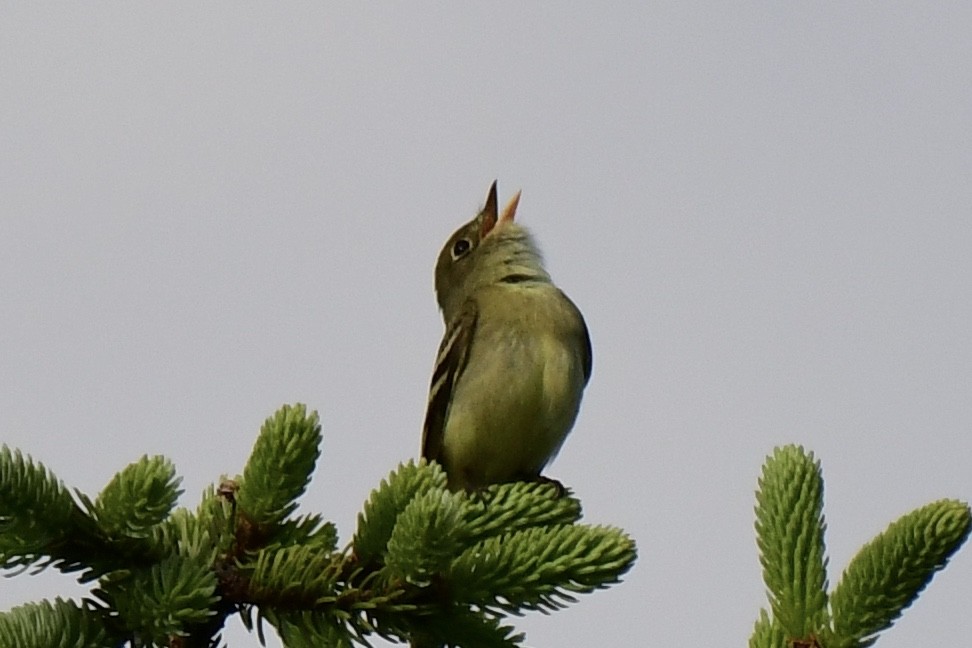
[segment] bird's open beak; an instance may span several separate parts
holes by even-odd
[[[497,182],[495,179],[489,189],[484,207],[480,213],[481,226],[480,237],[481,239],[486,237],[496,224],[498,219],[497,196]]]
[[[521,194],[520,190],[515,194],[506,206],[501,214],[498,213],[497,192],[497,182],[494,180],[489,190],[485,204],[481,213],[481,238],[484,238],[493,231],[497,224],[513,222]]]
[[[517,191],[508,203],[499,219],[499,223],[510,222],[514,222],[515,214],[521,195],[521,191]]]

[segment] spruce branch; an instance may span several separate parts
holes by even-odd
[[[824,548],[823,485],[819,462],[797,445],[775,449],[773,456],[767,459],[759,483],[756,511],[756,529],[764,580],[768,589],[773,617],[789,637],[805,637],[825,620],[827,600],[826,591],[826,560]]]
[[[296,509],[296,500],[305,490],[320,454],[321,428],[316,411],[308,414],[303,404],[283,407],[264,423],[243,473],[236,500],[252,524],[262,528],[270,528],[282,521]]]
[[[387,543],[384,561],[388,576],[419,586],[429,585],[434,575],[442,571],[462,548],[463,529],[462,525],[463,495],[436,488],[416,495],[397,517],[392,533]]]
[[[581,503],[550,484],[500,484],[476,493],[450,492],[440,466],[422,461],[402,463],[367,499],[351,543],[339,551],[336,528],[317,514],[295,515],[298,498],[305,490],[320,452],[321,433],[317,414],[299,405],[284,407],[264,423],[242,475],[205,489],[196,509],[175,508],[179,482],[170,461],[144,456],[115,475],[96,499],[68,491],[46,468],[4,447],[0,453],[0,556],[2,567],[55,564],[65,571],[82,570],[81,579],[98,581],[82,603],[60,601],[23,606],[0,615],[0,645],[214,646],[227,618],[236,614],[263,639],[264,623],[274,627],[288,647],[366,645],[373,636],[437,645],[507,648],[522,645],[523,638],[501,622],[508,615],[532,609],[556,609],[577,595],[618,582],[635,560],[634,541],[617,529],[580,525]],[[34,626],[39,644],[20,640]]]
[[[210,561],[175,555],[167,558],[147,569],[129,572],[120,571],[103,578],[95,596],[106,606],[115,610],[125,622],[125,627],[143,643],[149,642],[154,645],[166,645],[173,637],[189,637],[192,626],[206,623],[217,614],[215,607],[220,598],[216,592],[217,580]]]
[[[282,548],[273,548],[259,552],[253,562],[241,567],[239,573],[248,579],[248,597],[254,604],[267,601],[283,607],[313,608],[318,602],[333,598],[339,576],[340,559],[336,560],[332,551],[315,545],[294,545]]]
[[[0,645],[21,648],[72,648],[80,646],[87,648],[114,648],[119,644],[112,637],[104,612],[86,604],[80,605],[57,597],[53,602],[45,601],[19,606],[0,616]]]
[[[109,529],[102,529],[89,513],[94,508],[89,499],[80,493],[71,494],[48,469],[4,445],[0,450],[0,569],[34,566],[38,571],[52,566],[66,573],[81,571],[81,582],[90,581],[111,569],[109,565],[122,553],[145,554],[145,546],[133,547],[113,543]]]
[[[465,499],[465,533],[469,541],[477,540],[501,533],[509,533],[527,528],[576,523],[581,517],[581,503],[567,492],[561,493],[557,485],[543,482],[515,482],[500,488],[492,488],[484,492],[482,497],[474,497]]]
[[[888,628],[915,599],[936,573],[946,565],[949,558],[967,538],[972,527],[972,515],[967,504],[953,500],[942,500],[927,505],[901,517],[861,549],[848,566],[831,597],[834,636],[841,646],[867,646],[873,643],[878,633]]]
[[[65,570],[79,567],[70,551],[55,551],[70,537],[77,520],[84,515],[64,485],[45,467],[3,445],[0,449],[0,567],[7,569],[34,564],[47,557],[48,561],[45,565],[60,562]]]
[[[432,489],[442,490],[446,488],[446,475],[438,464],[427,465],[423,459],[419,462],[410,461],[402,465],[386,479],[382,480],[379,487],[373,491],[358,518],[357,530],[352,542],[356,557],[362,564],[367,564],[377,559],[383,552],[390,539],[399,515],[418,493]]]
[[[559,526],[531,528],[490,538],[471,547],[454,560],[447,574],[453,596],[458,601],[476,604],[487,609],[514,612],[520,609],[540,609],[555,610],[574,600],[572,593],[587,593],[615,582],[632,563],[635,551],[633,541],[619,530],[609,527]]]
[[[749,643],[750,648],[790,648],[786,635],[779,623],[776,623],[765,610],[760,610],[759,617],[756,622]]]
[[[340,620],[306,611],[291,612],[268,609],[264,617],[269,624],[275,628],[284,646],[288,648],[318,648],[324,646],[338,648],[351,648],[353,641]]]
[[[140,460],[131,464],[115,476],[103,490],[93,505],[91,515],[109,537],[143,538],[149,536],[153,527],[163,522],[172,510],[182,492],[178,487],[181,480],[176,477],[174,465],[168,460],[160,456],[153,457],[143,456]]]
[[[757,542],[772,614],[761,611],[750,640],[750,648],[864,648],[875,643],[880,632],[889,628],[968,537],[972,526],[972,513],[967,503],[944,499],[911,512],[890,525],[887,530],[865,545],[850,563],[836,588],[827,595],[823,536],[825,527],[822,509],[823,482],[819,461],[799,446],[778,447],[766,461],[757,492],[756,520]]]
[[[426,616],[421,627],[412,633],[412,645],[423,648],[430,646],[460,646],[464,648],[518,648],[525,639],[524,634],[517,634],[512,627],[502,625],[498,618],[486,617],[464,608],[447,608]]]

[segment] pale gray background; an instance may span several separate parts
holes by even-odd
[[[516,620],[532,646],[744,646],[764,597],[752,528],[753,491],[764,455],[785,441],[805,444],[824,460],[831,583],[859,546],[899,515],[939,497],[972,498],[972,11],[967,3],[681,3],[489,4],[310,5],[6,4],[0,18],[0,440],[29,453],[69,484],[94,494],[122,467],[146,452],[173,458],[193,506],[204,486],[241,468],[262,421],[284,402],[304,401],[321,412],[326,437],[323,456],[302,506],[334,518],[346,540],[362,500],[396,463],[417,454],[427,383],[441,330],[430,283],[434,258],[447,235],[478,210],[490,180],[499,178],[502,200],[522,187],[521,222],[535,229],[555,279],[583,309],[592,333],[596,367],[576,429],[549,473],[577,490],[590,522],[620,525],[639,541],[640,560],[623,584],[557,614]],[[967,546],[879,646],[966,646],[972,633],[972,556]],[[76,590],[68,578],[50,573],[1,582],[0,608]],[[258,645],[234,623],[226,636],[232,647]]]

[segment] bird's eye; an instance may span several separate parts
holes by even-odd
[[[459,239],[454,244],[452,250],[452,256],[455,261],[470,251],[471,247],[471,242],[467,239]]]

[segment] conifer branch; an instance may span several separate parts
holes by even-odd
[[[822,507],[823,480],[818,461],[799,446],[780,447],[766,460],[757,494],[756,519],[757,540],[772,612],[761,611],[750,640],[750,648],[863,648],[873,644],[881,631],[888,629],[965,541],[972,529],[972,513],[967,503],[951,500],[940,500],[903,516],[861,549],[847,568],[836,588],[828,596],[823,536],[825,529]]]
[[[173,508],[180,493],[173,465],[162,457],[143,457],[119,472],[93,501],[80,492],[73,495],[44,467],[4,447],[0,452],[0,562],[4,568],[55,565],[65,571],[81,570],[81,579],[98,581],[81,604],[59,600],[22,606],[0,615],[0,645],[215,646],[226,619],[235,614],[262,637],[265,623],[275,628],[287,647],[366,644],[371,636],[437,645],[513,648],[524,640],[501,621],[524,610],[560,608],[574,596],[616,583],[635,561],[635,543],[618,529],[580,525],[580,502],[548,484],[503,484],[475,493],[449,492],[443,471],[435,464],[408,462],[392,472],[368,498],[350,546],[340,551],[335,527],[318,515],[295,516],[296,500],[306,488],[320,452],[321,432],[317,415],[300,405],[284,407],[265,422],[242,475],[206,489],[197,509]],[[34,644],[22,639],[32,627],[40,628]],[[51,642],[50,637],[65,637],[66,643]]]

